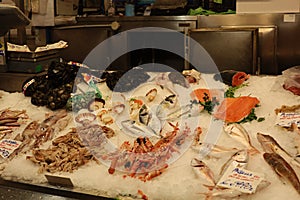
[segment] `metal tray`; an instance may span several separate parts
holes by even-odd
[[[54,50],[50,50],[38,52],[20,52],[8,51],[7,54],[9,58],[19,59],[24,58],[29,58],[33,59],[34,58],[38,58],[47,56],[51,55],[58,54],[59,50],[57,49],[52,49]]]

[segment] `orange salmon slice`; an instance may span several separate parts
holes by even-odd
[[[201,102],[205,102],[204,101],[205,94],[207,94],[209,98],[208,99],[208,100],[212,100],[212,97],[216,97],[216,99],[220,99],[222,95],[225,95],[220,90],[214,89],[209,89],[200,88],[193,90],[193,91],[190,95],[192,99],[195,99]]]
[[[213,115],[215,118],[223,120],[227,122],[239,122],[250,114],[252,109],[258,104],[261,102],[255,97],[243,96],[242,97],[232,98],[225,98],[216,111]]]

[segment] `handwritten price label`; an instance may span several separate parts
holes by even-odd
[[[251,171],[236,167],[233,166],[228,168],[228,169],[221,178],[217,185],[221,187],[229,188],[234,189],[240,191],[244,193],[250,193],[250,194],[255,192],[257,187],[263,179],[261,175],[255,172],[251,172]]]
[[[20,146],[22,142],[14,140],[8,139],[2,139],[0,142],[0,154],[3,158],[7,158]]]
[[[276,124],[283,127],[290,127],[292,123],[295,123],[299,128],[300,126],[300,113],[278,113],[276,121]]]

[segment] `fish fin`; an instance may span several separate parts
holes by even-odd
[[[212,191],[216,186],[217,185],[212,186],[204,184],[201,184],[208,189],[210,191]]]

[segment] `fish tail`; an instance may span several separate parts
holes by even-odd
[[[248,148],[248,153],[251,155],[259,154],[260,152],[258,149],[251,145],[249,149]]]

